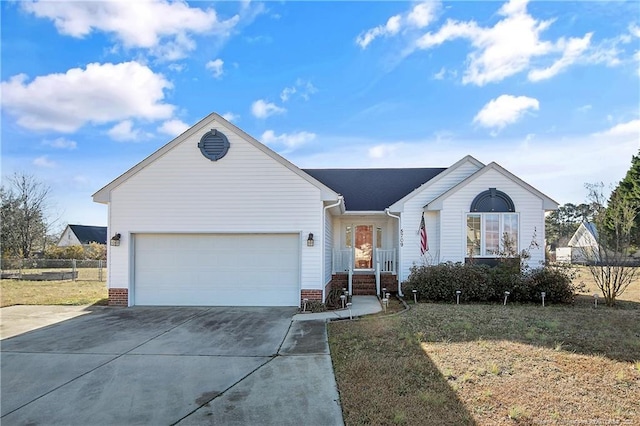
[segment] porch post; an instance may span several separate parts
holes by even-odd
[[[390,217],[396,218],[398,221],[398,266],[397,270],[398,290],[398,295],[402,297],[403,296],[401,286],[402,261],[403,232],[401,214],[397,215],[391,214],[388,208],[384,212]]]

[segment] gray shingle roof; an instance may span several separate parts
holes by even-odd
[[[107,227],[97,226],[71,225],[69,226],[79,240],[81,244],[88,244],[94,242],[101,244],[106,244],[107,238]]]
[[[346,209],[350,211],[382,211],[446,169],[447,168],[400,168],[396,169],[302,169],[307,173],[325,185],[344,196]]]

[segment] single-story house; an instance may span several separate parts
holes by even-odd
[[[598,240],[598,234],[594,223],[586,222],[582,222],[567,244],[567,247],[558,247],[556,250],[556,261],[566,263],[585,263],[599,259]]]
[[[108,204],[109,251],[108,284],[111,305],[221,305],[300,306],[302,300],[324,300],[331,286],[346,287],[352,294],[375,293],[385,286],[388,291],[402,291],[398,284],[406,280],[413,264],[495,259],[500,252],[502,236],[507,235],[519,251],[529,246],[533,237],[541,244],[531,249],[529,264],[538,265],[544,261],[544,214],[559,204],[496,163],[484,164],[468,155],[447,168],[348,169],[301,169],[214,112],[92,195],[95,202]]]
[[[67,225],[60,238],[57,244],[58,247],[64,247],[78,245],[86,246],[93,242],[101,244],[106,244],[107,238],[107,227],[103,226],[68,225]]]

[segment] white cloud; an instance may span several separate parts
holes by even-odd
[[[225,120],[232,122],[233,122],[237,121],[240,117],[240,116],[231,112],[229,112],[222,114],[222,116]]]
[[[165,60],[174,60],[186,57],[188,52],[194,50],[196,46],[191,36],[195,34],[211,34],[225,38],[239,22],[240,17],[236,15],[227,20],[220,20],[215,10],[209,8],[205,10],[191,6],[183,1],[151,0],[147,1],[53,2],[46,1],[30,2],[21,2],[22,8],[38,17],[52,20],[59,33],[77,38],[83,38],[95,31],[101,31],[110,34],[126,48],[138,48],[149,49],[150,53]]]
[[[167,119],[173,115],[174,106],[163,102],[165,89],[173,87],[161,74],[156,74],[146,66],[135,61],[117,64],[103,64],[95,63],[87,65],[86,69],[74,68],[63,74],[51,74],[37,77],[29,82],[26,74],[19,74],[0,84],[2,95],[2,105],[8,112],[17,117],[17,122],[20,126],[33,130],[50,130],[69,133],[75,131],[86,123],[101,124],[133,118],[141,118],[149,120]]]
[[[443,66],[440,70],[440,71],[433,75],[433,79],[438,80],[443,80],[445,76],[446,72],[446,68],[444,67]]]
[[[117,124],[107,131],[107,134],[114,140],[123,142],[126,141],[139,141],[148,138],[150,135],[144,133],[142,130],[133,128],[133,122],[130,120],[125,120]]]
[[[172,63],[168,65],[168,69],[175,72],[181,72],[187,69],[186,64]]]
[[[316,134],[304,131],[289,134],[285,133],[277,136],[273,130],[267,130],[262,135],[262,142],[268,145],[283,144],[288,150],[292,150],[315,139],[316,138]]]
[[[640,142],[640,119],[635,119],[630,121],[618,124],[604,131],[596,133],[592,136],[600,137],[598,136],[611,137],[636,137],[636,140]]]
[[[46,168],[53,168],[57,166],[57,164],[49,159],[47,156],[42,156],[35,158],[32,162],[34,166]]]
[[[507,125],[512,124],[520,120],[525,113],[530,110],[539,110],[539,103],[537,99],[524,96],[501,95],[497,98],[490,101],[482,108],[474,118],[473,122],[478,124],[484,127],[494,129],[494,131],[499,131]]]
[[[631,35],[637,38],[640,38],[640,26],[636,25],[637,24],[633,24],[629,26],[629,31]],[[640,49],[639,49],[635,51],[633,55],[633,59],[637,62],[636,67],[637,65],[637,73],[640,78]]]
[[[415,5],[414,7],[408,15],[407,20],[409,24],[417,28],[423,28],[429,25],[435,18],[436,13],[439,6],[439,3],[435,1],[428,1]]]
[[[391,17],[390,17],[385,25],[381,25],[370,29],[364,32],[357,36],[356,42],[362,49],[366,49],[371,42],[376,38],[382,36],[387,36],[396,34],[400,30],[401,20],[401,15],[396,15]]]
[[[252,114],[257,118],[263,119],[276,114],[282,114],[286,112],[286,108],[279,107],[273,103],[268,102],[261,99],[254,102],[251,107]]]
[[[291,95],[295,94],[297,90],[295,86],[291,87],[287,87],[283,89],[280,95],[282,102],[287,102],[289,99]]]
[[[282,102],[286,102],[290,100],[293,95],[297,94],[298,96],[306,101],[308,101],[311,95],[315,94],[317,92],[317,88],[310,81],[298,78],[293,86],[289,87],[285,87],[282,91],[280,95]]]
[[[223,69],[224,61],[218,58],[212,61],[208,61],[206,65],[206,69],[212,71],[214,78],[219,78],[223,75],[224,71]]]
[[[474,48],[467,56],[468,67],[463,76],[463,83],[471,83],[481,86],[488,83],[498,81],[529,68],[531,59],[537,57],[549,54],[554,48],[553,43],[540,39],[540,34],[550,26],[552,21],[538,21],[528,14],[526,9],[527,1],[517,0],[512,0],[503,5],[497,13],[505,17],[492,27],[480,27],[475,21],[461,22],[449,19],[436,33],[429,32],[417,40],[416,47],[420,49],[429,49],[448,41],[460,38],[467,39]]]
[[[173,137],[177,136],[181,134],[189,128],[189,125],[178,119],[173,119],[163,122],[162,125],[158,129],[158,131]]]
[[[73,150],[77,148],[77,143],[78,142],[61,137],[51,140],[47,140],[43,141],[43,144],[57,149],[62,149]]]
[[[380,25],[360,33],[356,39],[356,43],[363,49],[367,48],[369,44],[379,37],[384,37],[393,36],[401,32],[401,29],[409,27],[417,29],[421,29],[429,25],[435,20],[437,11],[440,5],[440,1],[427,1],[417,4],[407,12],[390,17],[384,25]]]
[[[299,79],[295,82],[299,89],[298,90],[299,95],[306,101],[310,98],[311,95],[316,93],[317,89],[310,81],[306,81],[301,79]]]
[[[608,66],[616,66],[624,63],[620,56],[625,52],[620,46],[629,43],[631,38],[637,31],[634,25],[629,26],[629,33],[592,43],[593,33],[587,33],[581,37],[560,37],[555,40],[542,40],[541,35],[554,23],[555,19],[544,20],[536,19],[527,12],[528,0],[512,0],[502,5],[498,12],[503,18],[491,27],[483,27],[474,21],[458,21],[450,19],[435,32],[428,32],[416,40],[414,46],[406,50],[410,53],[416,49],[430,49],[455,39],[465,39],[473,46],[467,57],[467,66],[462,79],[463,84],[474,84],[480,86],[494,82],[498,82],[517,73],[528,71],[528,80],[535,82],[551,78],[575,64],[604,64]]]
[[[400,145],[398,144],[381,144],[370,148],[368,151],[368,157],[375,159],[380,159],[389,157],[393,152],[399,149]]]
[[[567,42],[565,39],[561,39],[556,43],[557,48],[562,50],[562,57],[554,62],[551,66],[543,69],[534,69],[529,72],[528,77],[529,80],[535,82],[553,77],[554,76],[580,59],[584,52],[589,48],[592,35],[592,33],[588,33],[582,38],[570,38]]]

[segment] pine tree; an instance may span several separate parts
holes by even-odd
[[[640,149],[637,155],[632,156],[631,166],[626,175],[614,190],[611,195],[608,205],[613,206],[617,204],[616,201],[620,199],[629,202],[636,212],[633,229],[631,235],[631,244],[637,247],[640,246]],[[612,214],[611,210],[609,213]]]

